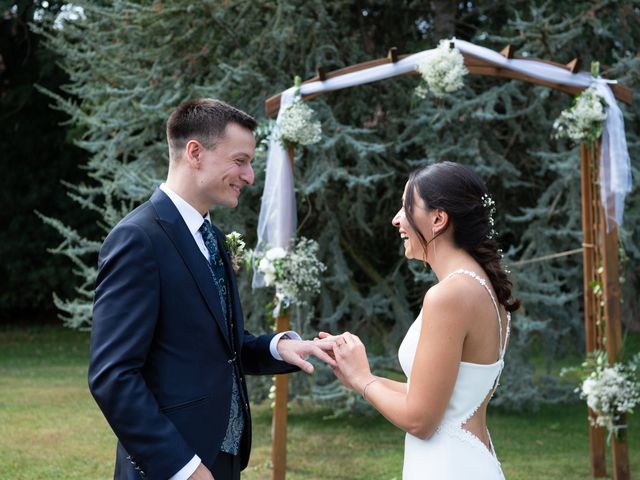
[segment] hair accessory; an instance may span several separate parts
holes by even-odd
[[[496,212],[495,202],[491,196],[487,192],[481,196],[482,203],[488,213],[488,220],[491,228],[488,234],[487,233],[487,238],[492,239],[498,235],[495,229],[494,230],[495,222],[494,216]]]

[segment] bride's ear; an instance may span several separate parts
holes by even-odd
[[[440,209],[433,210],[432,226],[433,230],[436,235],[442,232],[447,228],[449,220],[448,215],[446,212]]]

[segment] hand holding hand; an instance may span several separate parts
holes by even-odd
[[[215,480],[212,474],[206,466],[202,463],[200,463],[197,468],[189,478],[188,480]]]
[[[329,340],[318,340],[312,341],[285,339],[283,338],[278,342],[277,347],[278,352],[284,361],[300,368],[304,371],[309,374],[313,373],[314,367],[310,362],[306,361],[306,357],[312,355],[328,364],[333,368],[337,366],[335,361],[329,353],[333,351],[334,342]]]
[[[333,370],[337,377],[345,386],[361,393],[364,385],[374,377],[371,373],[365,346],[357,336],[345,331],[342,335],[336,337],[333,350],[338,368]],[[322,331],[319,336],[324,340],[328,339],[331,336]]]
[[[313,339],[314,342],[322,343],[331,342],[332,346],[331,350],[328,350],[327,353],[331,358],[335,360],[335,356],[333,350],[333,346],[336,342],[341,337],[339,336],[332,335],[326,332],[320,331],[318,336]]]

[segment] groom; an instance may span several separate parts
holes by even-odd
[[[331,343],[303,341],[295,333],[255,336],[245,330],[235,277],[224,244],[224,235],[210,221],[209,210],[214,204],[235,208],[242,188],[253,183],[254,176],[251,164],[255,151],[254,118],[223,102],[211,99],[185,101],[170,116],[166,125],[170,159],[168,177],[150,199],[128,215],[108,235],[100,252],[93,313],[88,387],[118,438],[114,479],[228,480],[238,478],[248,462],[251,440],[251,419],[244,375],[294,372],[298,367],[311,374],[313,367],[304,357],[313,355],[335,367],[335,362],[324,351],[333,348]]]

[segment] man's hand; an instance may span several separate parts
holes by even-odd
[[[190,476],[188,480],[215,480],[212,474],[203,463],[200,463],[194,473]]]
[[[278,341],[277,348],[278,352],[283,360],[302,369],[305,372],[309,374],[313,373],[315,367],[309,362],[305,358],[311,355],[326,363],[333,368],[337,366],[335,360],[326,352],[333,352],[334,340],[318,340],[314,341],[296,340],[282,338]]]

